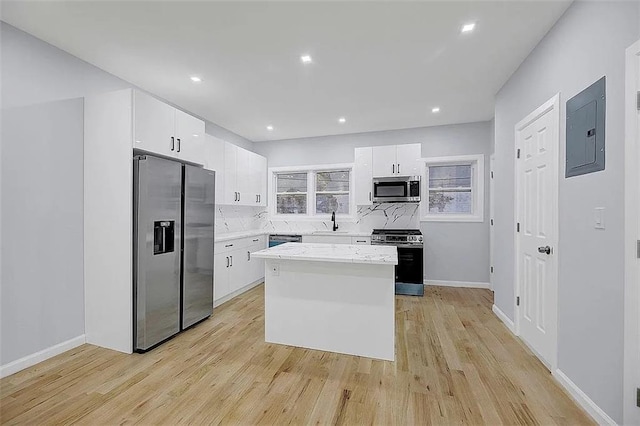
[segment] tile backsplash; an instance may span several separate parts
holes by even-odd
[[[322,220],[271,220],[267,211],[264,207],[230,206],[216,206],[216,218],[215,229],[217,234],[255,230],[259,229],[271,233],[289,233],[319,231],[331,231],[333,222]],[[387,228],[416,229],[420,227],[419,214],[419,204],[409,203],[386,203],[357,207],[357,221],[342,221],[338,217],[339,230],[343,231],[368,233],[377,228]]]

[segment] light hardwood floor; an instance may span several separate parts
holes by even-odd
[[[553,380],[550,374],[525,346],[512,336],[491,311],[492,295],[488,290],[428,287],[424,298],[396,297],[396,363],[265,343],[263,317],[263,287],[259,286],[215,310],[215,316],[145,355],[127,355],[89,345],[84,345],[0,381],[0,419],[3,424],[54,424],[67,423],[92,424],[278,424],[377,424],[381,425],[468,424],[593,424],[586,415]]]

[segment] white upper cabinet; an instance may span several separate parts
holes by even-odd
[[[264,157],[209,135],[205,135],[205,168],[216,171],[216,203],[230,205],[266,206],[267,170],[267,159]]]
[[[142,150],[167,156],[173,156],[176,150],[175,129],[175,115],[176,109],[150,96],[134,90],[134,139],[133,148]]]
[[[134,122],[134,135],[133,148],[160,155],[179,159],[198,164],[204,164],[204,153],[202,149],[202,143],[205,125],[203,121],[189,115],[148,95],[138,91],[134,91],[134,104],[133,108]]]
[[[373,166],[372,162],[373,154],[373,147],[364,147],[362,148],[355,148],[354,174],[355,196],[356,205],[372,205],[372,188]]]
[[[421,158],[421,144],[407,144],[403,145],[396,145],[396,155],[397,171],[399,176],[411,176],[420,175],[419,159]]]
[[[406,144],[404,145],[397,145],[379,146],[373,147],[372,157],[373,171],[373,177],[404,176],[419,175],[419,160],[421,156],[421,144]]]
[[[176,147],[177,156],[184,161],[201,164],[205,163],[203,148],[205,129],[205,125],[204,121],[198,119],[177,109],[176,112],[175,127]]]

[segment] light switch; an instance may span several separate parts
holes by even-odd
[[[596,207],[594,211],[594,227],[597,229],[605,229],[605,223],[604,210],[606,210],[602,207]]]

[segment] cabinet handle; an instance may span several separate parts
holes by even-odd
[[[234,201],[238,201],[238,192],[234,192]]]
[[[395,164],[393,164],[392,167],[392,174],[395,174]]]
[[[225,245],[225,247],[231,247],[234,245],[232,244],[229,244]]]
[[[238,192],[238,201],[242,200],[241,199],[241,194],[242,193]]]
[[[247,253],[247,260],[250,261],[251,260],[250,256],[250,252],[248,250]]]
[[[369,201],[372,201],[372,194],[370,190],[369,195]]]
[[[251,241],[256,242],[260,241],[258,240],[260,239],[254,239]]]
[[[172,135],[171,140],[171,151],[174,151],[175,145],[175,139]]]
[[[230,266],[229,263],[229,258],[227,255],[226,260],[227,262],[226,267],[228,268]]]
[[[397,166],[398,174],[400,174],[400,166],[399,162]]]
[[[356,242],[360,243],[364,243],[367,241],[365,240],[356,240]]]
[[[232,268],[233,264],[233,256],[230,256],[230,265]]]
[[[180,152],[181,150],[181,139],[179,138],[177,138],[177,152]]]

